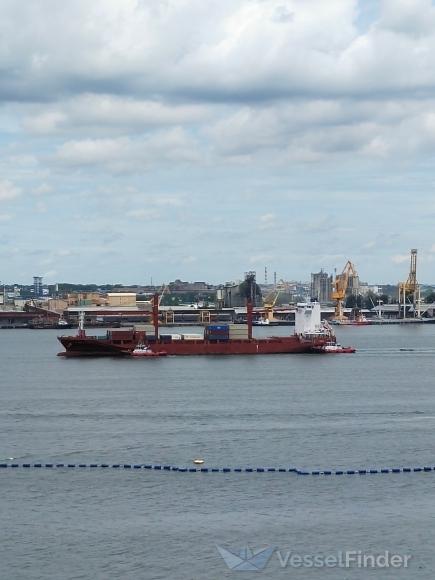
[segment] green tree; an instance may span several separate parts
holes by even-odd
[[[362,296],[360,295],[357,296],[353,295],[349,295],[346,300],[345,303],[345,307],[348,308],[362,308]]]

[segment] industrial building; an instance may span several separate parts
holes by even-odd
[[[322,270],[320,272],[311,274],[311,298],[316,301],[322,303],[327,303],[331,301],[331,296],[333,280],[332,276]]]

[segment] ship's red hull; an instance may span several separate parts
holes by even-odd
[[[198,340],[179,340],[166,343],[150,343],[146,346],[156,353],[164,349],[168,355],[180,355],[184,356],[199,355],[232,355],[277,354],[304,353],[311,352],[316,348],[323,346],[328,338],[319,337],[307,339],[296,336],[288,336],[286,337],[273,337],[262,339],[216,341]],[[135,346],[135,343],[118,345],[110,341],[93,337],[69,337],[63,336],[58,338],[65,348],[64,356],[130,356]]]

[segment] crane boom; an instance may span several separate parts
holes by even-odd
[[[335,279],[333,283],[333,287],[331,295],[332,299],[336,301],[335,314],[335,320],[342,320],[345,318],[343,312],[343,303],[346,296],[346,292],[348,288],[349,282],[349,278],[352,276],[356,277],[357,273],[355,267],[352,262],[348,260],[341,274],[335,276]]]

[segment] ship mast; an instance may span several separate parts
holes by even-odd
[[[80,338],[84,338],[86,335],[85,329],[84,327],[85,317],[85,313],[84,311],[80,311],[79,313],[78,322],[78,335]]]
[[[253,306],[255,303],[256,294],[257,290],[256,283],[256,272],[250,271],[245,274],[245,291],[247,311],[248,337],[249,340],[252,340],[252,332],[253,310]]]
[[[155,337],[155,341],[158,342],[159,334],[159,294],[155,293],[153,297],[152,306],[152,317],[154,328]]]

